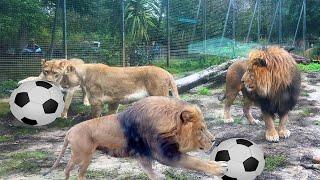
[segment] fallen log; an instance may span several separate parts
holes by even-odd
[[[303,56],[298,55],[291,53],[290,53],[293,58],[294,58],[297,63],[308,64],[312,61],[310,59]]]
[[[178,87],[179,93],[183,93],[186,92],[191,89],[202,84],[203,84],[214,81],[224,81],[227,70],[229,66],[237,60],[241,59],[239,58],[237,59],[233,59],[219,65],[213,66],[210,67],[206,69],[196,73],[177,80],[176,79],[176,83]]]

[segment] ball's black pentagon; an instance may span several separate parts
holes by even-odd
[[[44,87],[44,88],[48,89],[52,87],[53,86],[49,83],[44,81],[37,81],[36,84],[38,86]]]
[[[32,120],[28,118],[25,117],[20,120],[26,124],[31,125],[37,125],[38,124],[36,120]]]
[[[249,158],[243,162],[244,167],[246,172],[251,172],[256,170],[258,166],[259,162],[258,160],[253,157],[251,157]]]
[[[233,178],[226,175],[224,175],[223,177],[222,175],[222,180],[237,180],[237,178]]]
[[[58,107],[58,103],[54,100],[52,99],[50,99],[46,101],[43,105],[44,112],[48,114],[55,113]]]
[[[230,159],[230,158],[229,154],[227,150],[221,150],[223,151],[218,151],[215,157],[215,161],[229,161]]]
[[[30,102],[29,97],[27,92],[21,92],[17,94],[14,101],[16,105],[20,106],[18,107],[23,107],[25,105],[29,102]]]
[[[237,144],[239,144],[249,147],[253,145],[253,143],[245,139],[238,139],[236,140]]]

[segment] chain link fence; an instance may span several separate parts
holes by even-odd
[[[308,48],[319,42],[320,24],[320,1],[313,0],[182,0],[93,0],[1,0],[0,5],[0,81],[18,80],[31,76],[38,76],[41,70],[41,59],[66,58],[80,58],[89,63],[102,63],[114,66],[132,66],[154,64],[163,67],[190,66],[192,71],[193,64],[198,64],[202,67],[220,63],[226,59],[241,56],[246,56],[250,49],[271,44],[294,47],[300,50]]]

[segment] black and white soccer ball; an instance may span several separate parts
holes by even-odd
[[[54,121],[58,117],[60,117],[64,107],[63,95],[60,89],[54,85],[48,82],[44,81],[29,81],[22,84],[16,89],[12,93],[10,97],[10,109],[13,115],[20,121],[26,124],[34,126],[39,126],[46,125]]]
[[[258,145],[251,141],[241,138],[233,138],[224,141],[219,144],[213,151],[210,158],[215,161],[226,161],[228,165],[228,170],[225,175],[221,177],[224,180],[254,180],[257,176],[261,174],[265,166],[265,160],[263,151]]]

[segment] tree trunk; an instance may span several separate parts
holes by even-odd
[[[179,93],[183,93],[199,85],[214,81],[220,81],[224,82],[226,73],[229,66],[233,63],[239,59],[233,59],[219,65],[213,66],[210,67],[206,69],[196,73],[180,79],[176,80],[176,83],[178,87]]]

